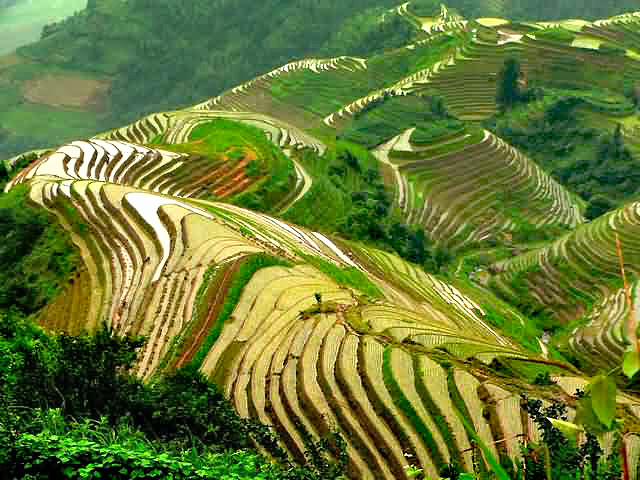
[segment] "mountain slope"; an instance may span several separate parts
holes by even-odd
[[[42,148],[89,135],[134,119],[149,112],[182,107],[289,61],[309,56],[369,55],[375,51],[401,46],[417,35],[417,29],[436,21],[441,2],[434,0],[421,0],[395,8],[391,0],[360,0],[356,2],[262,2],[258,7],[235,2],[190,0],[178,7],[172,2],[100,0],[73,17],[46,27],[41,41],[20,49],[17,55],[0,59],[0,81],[9,88],[0,98],[0,108],[5,114],[0,122],[0,155],[5,158],[31,148]],[[589,0],[577,6],[573,3],[478,0],[455,0],[449,4],[468,18],[502,17],[528,21],[578,17],[592,19],[618,14],[636,7],[632,0],[612,3]],[[70,81],[70,76],[78,83],[73,93],[57,90],[55,86]],[[31,95],[35,86],[40,95]],[[173,31],[181,32],[178,41]]]
[[[636,202],[586,224],[583,217],[584,203],[520,151],[483,127],[482,121],[496,112],[497,75],[509,56],[521,58],[525,87],[556,92],[560,85],[589,97],[609,121],[635,113],[609,105],[598,94],[609,93],[618,100],[627,84],[640,79],[635,47],[596,50],[575,45],[574,24],[484,24],[465,20],[443,7],[440,15],[425,22],[424,38],[371,56],[296,60],[187,109],[154,113],[120,128],[14,161],[7,192],[28,191],[32,207],[54,216],[78,249],[82,260],[72,281],[58,285],[37,318],[49,330],[77,333],[106,323],[118,333],[147,338],[134,372],[146,381],[185,366],[199,371],[221,388],[239,414],[273,427],[291,458],[305,457],[305,439],[344,431],[351,478],[401,478],[410,467],[436,477],[449,466],[468,472],[488,472],[490,459],[474,447],[477,435],[504,464],[512,465],[523,457],[519,442],[539,441],[541,436],[521,402],[521,394],[547,402],[562,400],[572,420],[591,371],[579,362],[605,366],[617,360],[624,342],[615,234],[620,235],[629,273],[638,272]],[[620,414],[631,432],[640,430],[638,392],[624,390],[618,398]],[[587,326],[570,330],[560,347],[580,361],[573,366],[557,351],[555,338],[545,343],[543,333],[581,318],[588,313]],[[637,14],[579,26],[580,31],[609,24],[640,31]],[[406,5],[394,9],[395,14],[419,23]],[[604,450],[614,449],[614,438],[606,438]],[[629,441],[629,453],[640,445],[636,439]],[[569,73],[576,66],[585,79]]]

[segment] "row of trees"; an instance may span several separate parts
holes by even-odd
[[[426,235],[422,227],[408,225],[393,211],[391,198],[377,169],[369,169],[363,171],[356,156],[347,150],[337,158],[342,164],[330,166],[329,173],[336,186],[343,187],[342,180],[350,169],[360,176],[366,189],[350,193],[352,208],[338,227],[340,234],[347,238],[370,243],[380,248],[393,251],[408,261],[421,265],[428,271],[436,273],[451,261],[452,256],[446,248],[436,247]]]
[[[501,114],[494,124],[489,125],[500,137],[529,154],[545,168],[549,170],[560,182],[589,202],[585,216],[591,220],[640,193],[640,174],[637,169],[631,152],[625,143],[622,127],[618,125],[612,130],[600,129],[585,125],[582,110],[592,108],[589,103],[578,95],[560,97],[548,104],[542,114],[520,115],[517,123],[511,121],[510,112],[515,106],[543,98],[543,92],[540,88],[523,91],[519,61],[508,58],[499,76],[497,91],[497,102],[501,109]]]

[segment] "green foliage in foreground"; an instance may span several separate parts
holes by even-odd
[[[192,479],[207,478],[295,480],[332,479],[341,478],[345,457],[338,452],[336,463],[326,458],[327,441],[307,442],[309,466],[301,467],[289,463],[268,427],[238,417],[221,392],[194,370],[181,370],[152,384],[145,384],[126,373],[134,363],[143,340],[117,337],[105,327],[93,336],[50,336],[28,321],[15,314],[0,314],[0,468],[4,478],[59,479],[67,478],[80,479],[112,478],[126,480],[137,478],[157,478]],[[254,451],[254,441],[263,446],[281,463],[272,463]],[[340,439],[331,442],[340,447]]]
[[[567,406],[560,402],[556,402],[545,408],[541,401],[524,398],[524,404],[525,408],[542,434],[542,445],[531,444],[523,450],[526,467],[525,480],[537,480],[544,477],[562,480],[612,480],[621,478],[620,437],[618,437],[609,456],[605,455],[596,437],[591,433],[587,432],[585,441],[578,445],[574,439],[568,437],[552,424],[552,420],[567,420]],[[579,396],[583,396],[583,392],[577,392]]]
[[[45,431],[38,434],[24,434],[19,436],[15,444],[7,446],[6,441],[0,440],[0,447],[8,461],[3,462],[0,456],[0,469],[11,478],[48,479],[59,478],[84,479],[105,478],[116,480],[145,479],[153,480],[170,478],[176,480],[186,479],[253,480],[279,479],[278,469],[267,463],[255,453],[242,451],[225,453],[209,453],[198,457],[196,462],[189,458],[166,452],[156,452],[149,444],[142,442],[133,449],[130,443],[122,444],[118,443],[106,444],[88,440],[78,440],[64,436],[55,435]]]
[[[3,240],[0,246],[0,309],[16,308],[28,315],[35,312],[52,300],[77,268],[81,260],[78,252],[65,230],[58,224],[56,219],[41,208],[32,205],[28,197],[28,187],[19,185],[6,194],[0,193],[0,236]]]

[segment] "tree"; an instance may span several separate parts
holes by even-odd
[[[4,162],[0,160],[0,184],[4,182],[8,181],[9,177],[8,171]]]
[[[604,195],[594,195],[590,200],[585,213],[585,217],[590,220],[592,220],[602,215],[615,207],[615,203],[611,199]]]
[[[511,108],[521,100],[521,92],[518,83],[521,73],[521,69],[519,61],[514,58],[508,58],[505,62],[498,76],[498,81],[496,101],[501,108],[505,110]]]

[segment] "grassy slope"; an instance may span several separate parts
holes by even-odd
[[[67,233],[57,224],[56,220],[33,205],[28,198],[28,186],[15,187],[10,193],[0,195],[0,228],[4,241],[0,249],[0,310],[14,306],[26,314],[34,313],[54,299],[76,271],[80,268],[81,260],[78,251],[73,245]]]

